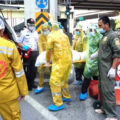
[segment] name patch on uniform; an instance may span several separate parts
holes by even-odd
[[[102,43],[105,44],[107,40],[107,37],[104,37]]]
[[[116,46],[120,46],[120,43],[119,38],[115,38],[114,41],[115,39],[115,44]]]

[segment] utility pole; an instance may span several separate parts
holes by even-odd
[[[71,1],[67,0],[66,7],[65,15],[67,16],[67,36],[69,33],[69,23],[70,13],[71,15],[70,10],[71,10],[70,6],[70,2]]]
[[[58,0],[49,0],[50,4],[50,14],[53,18],[54,16],[54,20],[57,21],[57,17],[58,5]]]

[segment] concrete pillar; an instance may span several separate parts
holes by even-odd
[[[28,18],[32,18],[35,19],[35,8],[36,4],[35,6],[35,0],[24,0],[24,9],[25,21],[25,23]]]
[[[58,0],[49,0],[50,2],[50,14],[53,18],[54,16],[54,20],[57,21],[57,17],[58,5]]]

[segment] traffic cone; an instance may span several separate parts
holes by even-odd
[[[117,71],[116,78],[115,87],[116,101],[116,105],[120,106],[120,60],[117,65]]]

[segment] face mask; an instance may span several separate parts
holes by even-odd
[[[80,35],[80,31],[76,31],[76,35]]]
[[[34,26],[30,26],[27,28],[31,31],[35,30],[35,27]]]
[[[50,33],[49,30],[42,33],[46,36]]]
[[[100,28],[99,31],[102,35],[103,34],[106,32],[103,28]]]
[[[90,36],[95,36],[95,33],[94,32],[90,32]]]

